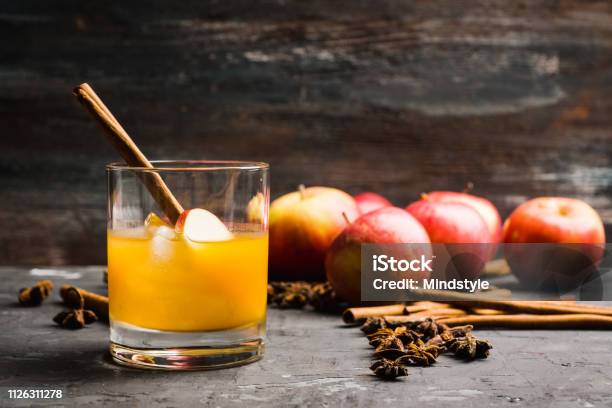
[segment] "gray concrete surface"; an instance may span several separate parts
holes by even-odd
[[[56,294],[40,308],[22,308],[15,303],[17,290],[40,279],[28,269],[4,267],[0,271],[0,406],[109,406],[176,407],[180,406],[229,407],[290,406],[363,407],[439,407],[443,406],[470,407],[508,406],[579,407],[612,406],[612,333],[601,331],[480,331],[480,335],[495,344],[489,360],[465,363],[443,355],[435,366],[428,368],[411,368],[409,376],[394,382],[379,382],[369,371],[371,349],[357,328],[344,328],[339,317],[322,315],[306,311],[269,310],[267,354],[262,361],[247,366],[217,371],[176,373],[144,371],[117,366],[107,357],[108,327],[98,323],[76,332],[59,329],[50,319],[60,308]],[[95,291],[103,291],[101,268],[70,268],[71,275],[51,278],[59,285],[66,280]],[[61,388],[65,394],[61,400],[8,400],[8,388]]]

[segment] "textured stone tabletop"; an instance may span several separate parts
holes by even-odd
[[[216,371],[188,372],[144,371],[117,366],[108,358],[108,327],[99,322],[77,332],[60,329],[50,320],[61,308],[56,294],[40,308],[24,308],[16,304],[17,289],[32,283],[53,271],[0,267],[0,406],[139,406],[148,407],[197,406],[220,407],[295,406],[439,407],[444,406],[533,406],[572,407],[612,406],[612,331],[509,331],[497,330],[479,331],[480,336],[495,344],[490,359],[468,363],[444,356],[431,368],[410,368],[410,375],[392,383],[376,380],[369,370],[371,349],[358,329],[343,327],[340,317],[322,315],[307,311],[269,309],[267,351],[263,360],[246,366]],[[104,291],[101,267],[63,269],[62,276],[49,277],[58,285],[68,282],[96,291]],[[65,396],[60,400],[8,400],[8,388],[61,388]]]

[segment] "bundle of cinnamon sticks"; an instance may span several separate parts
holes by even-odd
[[[491,327],[517,329],[612,329],[612,307],[608,307],[579,303],[572,300],[542,301],[494,300],[480,299],[467,301],[457,300],[449,302],[427,301],[420,301],[398,304],[369,307],[356,307],[347,309],[343,314],[343,320],[349,324],[356,324],[364,322],[368,317],[384,317],[386,321],[393,323],[408,323],[431,317],[438,323],[442,323],[451,327],[455,326],[472,325],[476,328],[487,328]]]

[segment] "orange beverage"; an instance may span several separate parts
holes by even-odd
[[[266,305],[268,233],[236,233],[230,240],[211,242],[194,242],[167,226],[108,231],[108,278],[110,302],[110,316],[113,321],[143,328],[167,331],[209,331],[230,329],[264,322]]]
[[[115,362],[133,367],[175,370],[188,370],[230,367],[255,361],[263,356],[265,349],[268,249],[269,167],[266,163],[233,161],[151,161],[152,167],[134,167],[118,164],[108,165],[108,230],[107,234],[110,352]],[[155,188],[151,191],[150,185],[165,186],[167,190]]]

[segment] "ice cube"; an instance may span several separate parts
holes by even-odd
[[[175,230],[165,225],[162,226],[157,227],[154,232],[151,241],[151,248],[153,261],[157,266],[161,267],[160,262],[172,262],[176,246],[176,241],[178,237]]]
[[[154,236],[157,237],[161,237],[170,240],[175,240],[177,237],[175,230],[169,227],[164,225],[159,227],[155,230]]]

